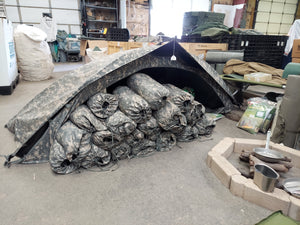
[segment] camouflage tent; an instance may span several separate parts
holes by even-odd
[[[139,72],[145,73],[162,83],[170,83],[182,88],[186,87],[193,90],[196,100],[200,102],[206,107],[210,109],[223,109],[224,112],[229,111],[232,105],[235,100],[227,86],[219,76],[217,72],[209,66],[206,62],[195,56],[191,55],[182,48],[178,43],[173,41],[161,46],[154,46],[131,50],[114,54],[99,60],[93,61],[67,74],[53,83],[36,96],[16,115],[5,125],[11,132],[15,134],[15,139],[19,142],[21,147],[7,157],[6,166],[12,163],[11,159],[15,157],[20,158],[13,163],[35,163],[48,162],[49,158],[49,151],[50,147],[53,143],[53,138],[59,129],[77,107],[101,90],[106,89],[111,92],[114,88],[125,83],[124,79],[132,74]],[[173,53],[176,55],[177,61],[170,60]]]

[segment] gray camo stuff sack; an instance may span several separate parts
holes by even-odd
[[[115,95],[103,93],[100,92],[94,95],[95,96],[90,97],[87,103],[88,106],[95,116],[100,117],[98,118],[104,119],[108,118],[110,116],[115,113],[118,107],[118,100],[116,96]]]
[[[148,102],[152,110],[158,110],[163,107],[166,103],[167,97],[169,96],[169,92],[164,86],[153,79],[149,76],[145,74],[141,73],[135,73],[137,74],[132,75],[127,79],[127,83],[128,87],[141,96]]]
[[[152,111],[149,105],[146,100],[145,100],[140,96],[127,87],[125,86],[118,86],[113,92],[114,94],[118,96],[119,102],[119,107],[122,112],[130,118],[137,123],[142,123],[150,119],[152,114]]]

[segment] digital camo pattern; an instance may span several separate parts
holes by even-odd
[[[138,129],[144,133],[145,135],[149,136],[158,135],[160,132],[160,128],[155,118],[151,116],[151,118],[147,121],[143,123],[141,123],[137,125]]]
[[[234,98],[225,84],[210,67],[209,65],[199,58],[189,55],[179,44],[175,43],[176,48],[175,53],[177,58],[176,62],[169,59],[173,53],[173,41],[163,46],[154,46],[126,51],[120,52],[98,60],[96,60],[73,71],[56,81],[30,101],[25,107],[6,124],[6,127],[15,134],[16,141],[20,142],[20,146],[15,152],[8,156],[7,166],[13,163],[39,163],[48,161],[50,148],[55,143],[55,135],[60,128],[68,119],[71,113],[80,105],[86,102],[91,97],[118,81],[138,72],[146,68],[157,67],[164,67],[183,70],[202,77],[208,86],[212,88],[218,96],[224,106],[224,111],[228,111],[231,107],[233,102],[235,102]],[[16,155],[21,160],[11,161]]]
[[[91,145],[91,149],[81,164],[81,168],[82,167],[86,169],[93,168],[91,167],[98,166],[96,167],[108,165],[111,161],[111,153],[110,151],[106,151],[101,148],[100,147],[93,144],[89,143]]]
[[[161,127],[163,129],[167,131],[170,131],[174,133],[178,133],[183,130],[183,129],[187,124],[186,118],[185,117],[181,112],[179,108],[176,105],[169,101],[167,101],[166,105],[162,108],[159,110],[154,112],[153,114],[158,123]]]
[[[119,100],[119,106],[120,110],[124,113],[130,118],[137,123],[141,123],[145,122],[151,118],[152,112],[152,111],[149,105],[146,100],[145,100],[126,86],[118,86],[113,92],[113,94],[117,95]]]
[[[134,146],[136,147],[131,147],[131,151],[133,156],[145,156],[156,151],[156,142],[148,140],[149,139],[142,139],[139,144],[140,145]]]
[[[158,151],[170,151],[176,144],[177,143],[175,134],[174,134],[170,132],[162,132],[158,137],[156,143],[157,152]]]
[[[131,152],[131,148],[126,142],[122,142],[122,143],[118,145],[113,148],[112,149],[111,151],[113,159],[117,159],[120,160],[125,159],[130,157]]]
[[[102,92],[98,93],[89,98],[89,99],[87,102],[87,104],[90,109],[93,113],[94,115],[102,119],[105,119],[115,113],[118,107],[118,100],[116,96],[111,94],[101,93]]]
[[[110,150],[114,147],[118,145],[124,139],[120,136],[115,134],[108,130],[104,130],[106,131],[98,131],[93,133],[91,138],[91,142],[101,148],[105,150]]]
[[[90,140],[91,135],[87,133],[83,133],[76,131],[75,125],[72,125],[71,122],[67,122],[58,133],[57,138],[54,143],[51,147],[50,152],[49,161],[51,168],[55,173],[62,174],[66,174],[71,173],[80,168],[81,164],[85,159],[89,153],[91,149]]]
[[[184,113],[186,114],[184,114],[186,117],[188,126],[189,125],[194,126],[196,122],[200,121],[205,113],[205,108],[202,104],[197,101],[193,101],[192,104],[191,110]]]
[[[84,130],[80,129],[75,125],[72,122],[68,121],[61,127],[57,133],[56,138],[56,139],[60,145],[64,148],[66,157],[69,161],[71,161],[73,156],[78,154],[76,153],[78,153],[82,137],[86,132]]]
[[[168,101],[169,100],[177,106],[181,111],[184,114],[191,111],[193,106],[192,104],[194,100],[194,97],[189,93],[171,84],[165,84],[164,87],[166,87],[169,91],[170,95],[169,93]]]
[[[149,76],[145,74],[141,73],[136,73],[128,78],[127,81],[127,85],[134,91],[145,99],[153,110],[158,110],[163,107],[166,103],[167,98],[169,94],[169,92],[164,86],[153,79]]]
[[[141,143],[145,138],[144,133],[137,129],[135,131],[130,134],[131,135],[126,136],[125,140],[128,145],[132,148],[138,148]]]
[[[196,127],[188,126],[186,126],[180,133],[176,134],[177,141],[182,142],[186,142],[194,140],[197,138],[198,138],[199,131],[198,130]]]
[[[126,136],[133,132],[136,128],[136,123],[128,117],[125,114],[118,110],[117,112],[116,112],[111,116],[107,119],[107,126],[110,131],[115,134],[121,136]]]
[[[80,128],[86,131],[91,133],[96,131],[107,130],[107,128],[105,125],[105,123],[97,118],[86,105],[82,105],[77,108],[76,108],[74,112],[71,113],[70,118],[71,121]]]
[[[198,129],[199,133],[199,135],[210,135],[212,133],[214,126],[215,128],[216,122],[213,120],[211,120],[206,117],[205,114],[204,115],[201,120],[197,122],[194,126],[194,127]]]

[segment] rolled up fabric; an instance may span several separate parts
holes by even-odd
[[[89,153],[91,149],[90,140],[91,135],[80,129],[76,126],[70,122],[66,122],[60,129],[55,137],[54,142],[50,149],[49,161],[51,168],[55,173],[62,174],[66,174],[71,173],[80,168],[82,163]]]
[[[187,124],[193,126],[197,123],[196,122],[200,121],[205,113],[205,107],[200,103],[196,101],[193,101],[192,103],[192,107],[190,111],[185,112],[184,115],[185,115],[187,120]]]
[[[107,127],[106,127],[104,122],[100,121],[91,111],[87,106],[83,105],[81,105],[74,110],[70,116],[70,120],[76,125],[80,128],[87,131],[87,132],[91,132],[103,130],[107,130]]]
[[[91,141],[92,143],[105,150],[110,150],[114,147],[118,145],[122,141],[122,137],[118,135],[114,134],[110,131],[108,130],[104,130],[106,131],[98,131],[92,134]]]
[[[167,151],[171,150],[172,147],[176,145],[176,137],[173,133],[169,132],[162,132],[158,137],[156,141],[156,147],[157,151]]]
[[[152,110],[158,110],[163,107],[166,103],[167,97],[169,96],[169,92],[164,86],[153,79],[149,76],[145,74],[141,73],[136,73],[128,78],[127,81],[127,85],[135,92],[144,98],[149,104]]]
[[[166,105],[162,108],[160,110],[156,111],[153,113],[154,117],[157,121],[161,128],[167,131],[173,132],[174,133],[178,133],[183,130],[183,129],[187,124],[187,122],[185,116],[181,113],[179,108],[176,105],[169,101],[167,101]]]
[[[145,135],[150,136],[155,135],[160,133],[160,128],[158,124],[156,119],[153,117],[151,117],[150,120],[147,121],[143,123],[138,124],[137,127],[140,131],[142,131]]]
[[[112,155],[113,158],[116,159],[122,160],[123,159],[129,158],[129,156],[131,153],[131,147],[125,142],[123,142],[113,148],[112,149],[111,151]]]
[[[111,94],[101,93],[97,93],[88,100],[87,104],[90,109],[93,113],[94,115],[102,119],[105,119],[112,115],[112,114],[116,112],[118,105],[118,100],[116,96]]]
[[[197,138],[198,138],[199,131],[198,130],[196,127],[188,126],[186,126],[180,133],[176,135],[176,137],[177,141],[182,142],[186,142],[191,141]]]
[[[145,122],[151,118],[152,112],[152,111],[147,101],[127,87],[125,86],[118,86],[113,92],[114,94],[118,96],[119,102],[119,106],[120,110],[130,118],[137,123],[141,123]]]
[[[198,121],[194,126],[198,129],[199,133],[197,133],[201,136],[206,135],[210,135],[212,133],[213,129],[215,126],[216,122],[214,120],[210,119],[209,119],[204,115],[206,114],[204,114],[201,120]]]
[[[83,161],[81,165],[82,167],[87,169],[92,167],[95,166],[104,166],[109,164],[111,160],[111,152],[107,151],[106,151],[98,146],[91,144],[91,150],[87,156]]]
[[[194,97],[189,93],[171,84],[165,84],[164,87],[166,87],[169,91],[170,94],[169,95],[168,99],[178,107],[180,107],[179,108],[183,114],[192,110],[193,105],[192,104],[194,100]]]
[[[125,114],[118,110],[111,116],[107,119],[106,124],[109,130],[113,133],[120,136],[124,136],[128,135],[133,132],[136,128],[136,123],[128,117]]]
[[[132,154],[134,156],[144,156],[149,154],[155,151],[156,151],[156,142],[145,139],[142,139],[139,144],[134,147],[131,148]]]
[[[129,135],[125,137],[125,140],[128,145],[132,148],[139,146],[141,141],[144,140],[144,133],[137,129],[134,131]]]

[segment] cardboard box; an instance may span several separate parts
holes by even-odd
[[[300,57],[298,58],[292,58],[292,62],[295,63],[300,63]]]
[[[295,39],[293,43],[292,58],[300,58],[300,39]]]
[[[80,43],[80,54],[81,56],[85,56],[86,54],[86,49],[89,48],[94,49],[96,47],[103,48],[108,47],[108,42],[103,40],[81,40]]]

